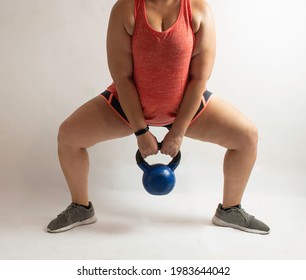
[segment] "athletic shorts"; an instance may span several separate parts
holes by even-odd
[[[130,124],[127,117],[124,112],[117,98],[110,92],[106,90],[99,95],[104,98],[107,103],[113,110],[126,124],[130,126]],[[203,100],[202,98],[201,103],[190,124],[191,125],[200,115],[203,112],[207,105],[212,94],[210,91],[206,90],[203,95]],[[171,124],[164,126],[169,129],[170,129],[172,125],[173,124]]]

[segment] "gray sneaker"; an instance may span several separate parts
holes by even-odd
[[[247,232],[261,234],[267,234],[270,232],[270,228],[265,224],[251,215],[245,212],[245,210],[240,207],[234,207],[227,210],[222,210],[221,204],[219,204],[214,217],[213,216],[212,222],[216,225],[225,227],[229,227],[242,230]]]
[[[53,220],[51,221],[47,227],[47,231],[53,233],[57,233],[69,230],[73,228],[81,225],[85,225],[93,223],[97,221],[92,203],[90,201],[89,204],[90,208],[88,209],[75,203],[72,203]]]

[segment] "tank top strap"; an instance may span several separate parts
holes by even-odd
[[[134,0],[134,16],[136,20],[137,16],[138,15],[140,10],[139,9],[141,5],[140,4],[142,3],[140,2],[145,0],[138,0]]]
[[[183,0],[181,1],[185,1],[185,5],[184,6],[186,7],[189,21],[192,27],[192,16],[191,5],[190,0]]]

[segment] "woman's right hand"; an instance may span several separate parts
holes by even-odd
[[[137,136],[137,142],[139,150],[143,158],[146,158],[147,156],[154,155],[158,153],[158,149],[157,138],[149,131],[146,132],[146,133],[139,136]]]

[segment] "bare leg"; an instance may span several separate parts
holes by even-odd
[[[79,204],[88,205],[88,182],[89,160],[86,148],[87,148],[99,142],[130,135],[132,131],[112,110],[101,97],[97,96],[83,105],[62,123],[59,129],[58,140],[58,153],[61,166],[70,190],[72,201]]]
[[[85,148],[79,148],[59,143],[58,146],[58,153],[61,166],[63,172],[65,176],[70,192],[72,201],[76,203],[88,206],[88,182],[89,162],[88,153]]]
[[[242,197],[256,159],[257,149],[257,129],[246,117],[230,105],[216,96],[213,96],[210,103],[200,117],[191,125],[187,131],[186,136],[203,141],[215,143],[228,149],[225,155],[223,168],[224,174],[223,208],[236,205],[241,203]]]

